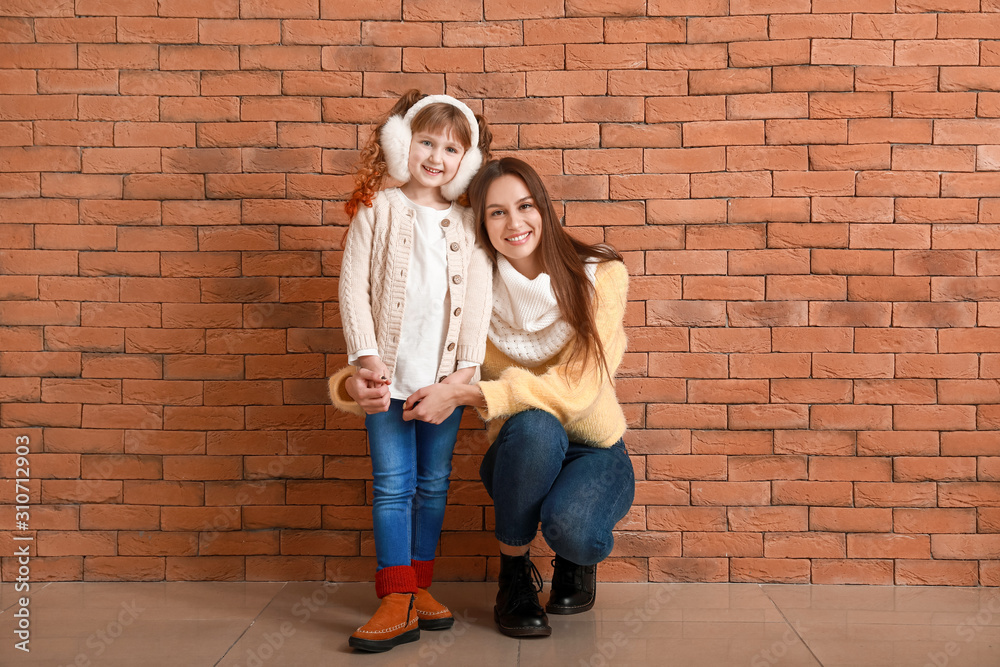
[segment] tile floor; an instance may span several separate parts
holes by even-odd
[[[598,604],[592,611],[575,616],[551,617],[552,638],[515,640],[496,633],[491,614],[496,583],[438,583],[433,590],[454,612],[458,621],[450,631],[422,633],[421,640],[382,654],[356,653],[347,646],[347,637],[376,607],[372,584],[272,583],[36,583],[30,590],[30,654],[15,649],[18,597],[11,584],[0,584],[0,665],[171,667],[355,666],[505,666],[594,667],[618,665],[732,666],[767,667],[774,665],[839,667],[883,666],[916,667],[1000,667],[1000,590],[991,588],[893,587],[727,584],[599,584]]]

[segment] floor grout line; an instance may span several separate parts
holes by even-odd
[[[790,621],[786,614],[777,603],[767,592],[763,584],[757,584],[763,594],[781,616],[790,629],[795,635],[820,667],[825,667],[822,661],[815,653],[812,648],[803,636],[799,632],[796,628],[794,623]]]
[[[289,582],[283,582],[281,587],[277,588],[272,596],[268,601],[243,629],[243,630],[213,665],[215,667],[224,660],[240,641],[246,635],[256,622],[275,601],[280,593],[289,585]]]

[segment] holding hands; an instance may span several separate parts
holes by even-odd
[[[465,368],[449,375],[441,382],[421,388],[408,397],[403,406],[403,419],[407,421],[418,420],[438,425],[445,421],[459,405],[482,405],[482,392],[474,385],[468,384],[475,372],[475,368]],[[389,383],[382,371],[374,370],[377,366],[366,360],[374,360],[381,364],[379,357],[363,357],[358,359],[360,368],[344,382],[346,391],[368,415],[388,411],[390,399]]]
[[[367,414],[374,414],[388,411],[390,399],[388,369],[377,355],[367,355],[358,358],[358,371],[346,380],[346,389],[349,394]]]

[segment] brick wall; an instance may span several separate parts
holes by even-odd
[[[15,438],[30,440],[30,528],[36,537],[32,577],[56,580],[370,579],[374,569],[363,423],[327,407],[323,379],[345,362],[336,297],[348,175],[371,123],[408,87],[465,98],[492,121],[499,154],[518,154],[542,171],[575,233],[622,249],[633,277],[627,319],[631,343],[618,389],[632,427],[627,438],[638,476],[636,502],[600,575],[614,580],[1000,585],[1000,29],[1000,0],[2,0],[0,14],[0,357],[3,580],[14,578]],[[459,441],[439,568],[442,578],[480,580],[496,573],[491,509],[476,472],[486,443],[476,416],[468,415]]]

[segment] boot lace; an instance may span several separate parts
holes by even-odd
[[[537,596],[543,587],[543,580],[537,568],[529,558],[525,557],[526,565],[516,569],[512,583],[512,594],[509,601],[509,608],[516,608],[524,604],[528,604],[537,609],[542,610]]]

